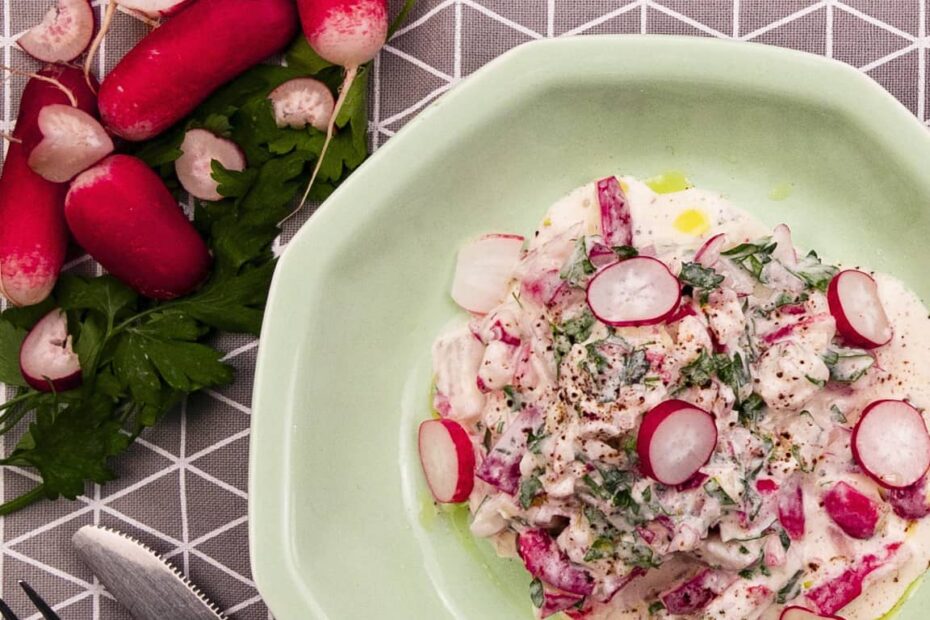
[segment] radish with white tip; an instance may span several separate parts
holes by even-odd
[[[898,489],[908,487],[919,481],[930,468],[930,438],[922,414],[907,402],[899,400],[880,400],[871,403],[864,409],[851,437],[851,446],[854,458],[866,473],[883,486]]]
[[[522,254],[524,238],[518,235],[504,234],[489,234],[467,244],[459,250],[451,293],[453,300],[464,309],[477,314],[485,314],[501,303],[505,299],[515,270]]]
[[[717,444],[717,430],[713,415],[680,399],[665,400],[644,415],[637,437],[637,451],[642,469],[645,474],[666,485],[679,485],[691,478],[710,458]]]
[[[784,609],[779,617],[779,620],[844,620],[843,618],[833,615],[821,615],[803,607],[793,606]]]
[[[727,240],[726,235],[722,233],[718,233],[705,241],[697,251],[694,257],[694,261],[704,267],[713,267],[719,259],[724,246]]]
[[[662,261],[651,257],[639,256],[619,262],[602,269],[590,281],[587,288],[587,302],[594,315],[603,322],[615,326],[639,326],[659,323],[674,313],[680,302],[681,288],[679,281]]]
[[[64,183],[100,161],[114,151],[114,143],[103,127],[93,116],[78,108],[63,104],[54,104],[43,107],[38,116],[38,126],[43,138],[32,150],[27,161],[31,169],[45,179],[57,183]]]
[[[181,148],[182,154],[175,162],[175,170],[182,187],[195,198],[207,201],[218,201],[224,197],[218,192],[219,183],[212,177],[212,161],[218,161],[227,171],[244,171],[247,162],[244,154],[234,142],[216,135],[206,129],[192,129],[186,132]]]
[[[42,21],[20,37],[17,43],[27,54],[42,62],[69,62],[81,55],[91,42],[95,25],[94,14],[89,0],[57,0],[56,5],[48,10]]]
[[[893,336],[893,330],[879,297],[877,283],[869,274],[856,270],[844,270],[835,275],[830,282],[827,293],[829,309],[836,321],[836,327],[842,337],[851,344],[865,348],[875,348],[887,344]]]
[[[309,125],[320,131],[326,131],[334,112],[335,100],[328,86],[321,81],[311,78],[297,78],[285,82],[270,92],[268,98],[272,103],[275,120],[278,127],[290,127],[296,129],[301,129]]]
[[[48,313],[33,326],[21,345],[19,357],[20,370],[27,383],[36,390],[44,392],[63,392],[80,386],[82,382],[81,368],[78,356],[73,350],[71,337],[68,333],[67,316],[61,309],[55,309]]]
[[[194,0],[117,0],[117,4],[124,8],[138,13],[150,18],[157,19],[163,17],[169,17],[177,13]]]
[[[418,436],[418,445],[421,464],[429,487],[436,501],[443,503],[458,503],[466,500],[473,489],[475,462],[474,450],[469,436],[462,426],[453,420],[446,418],[437,420],[427,420],[420,424]]]

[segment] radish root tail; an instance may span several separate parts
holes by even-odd
[[[116,0],[109,0],[100,28],[91,44],[84,62],[84,74],[85,80],[88,86],[92,91],[96,92],[94,87],[90,78],[91,68],[99,48],[107,34],[111,26],[113,18],[117,8]]]
[[[150,17],[140,12],[126,8],[118,4],[116,10],[133,18],[145,24],[154,29],[161,25],[161,21]]]
[[[60,90],[67,96],[72,107],[77,107],[78,103],[73,91],[58,80],[54,78],[36,73],[23,71],[15,68],[4,65],[0,65],[0,70],[5,71],[13,75],[18,75],[35,79],[49,83],[53,85]]]
[[[0,139],[13,143],[22,144],[22,140],[16,137],[8,132],[0,132]],[[2,283],[0,283],[0,291],[2,291]]]

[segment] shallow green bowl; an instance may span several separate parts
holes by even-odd
[[[486,543],[471,541],[462,512],[437,513],[429,501],[419,469],[414,440],[417,423],[428,416],[429,352],[434,335],[459,312],[447,295],[456,251],[463,239],[491,230],[530,233],[547,206],[571,189],[594,178],[616,173],[649,176],[670,169],[682,170],[697,186],[719,190],[769,223],[789,222],[798,245],[847,264],[863,263],[901,276],[925,298],[930,297],[930,242],[930,135],[906,109],[868,78],[841,63],[773,47],[686,38],[624,36],[552,40],[524,45],[488,65],[419,115],[336,192],[288,246],[275,275],[262,337],[254,393],[250,489],[250,529],[254,576],[278,620],[473,619],[486,620],[532,618],[525,573],[513,562],[496,558]],[[926,618],[920,608],[930,605],[930,587],[919,590],[899,616],[900,620]]]

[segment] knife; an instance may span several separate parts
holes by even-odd
[[[155,552],[134,538],[109,528],[87,525],[76,531],[72,540],[78,554],[104,585],[129,612],[135,620],[227,620],[217,607],[176,568],[163,559]]]

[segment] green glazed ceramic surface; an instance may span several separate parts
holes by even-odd
[[[254,393],[250,490],[251,543],[255,580],[278,620],[443,619],[515,620],[533,617],[527,593],[528,578],[515,562],[498,559],[485,542],[471,540],[462,510],[437,511],[429,501],[416,458],[415,430],[429,414],[430,344],[442,327],[460,314],[448,295],[455,254],[462,240],[486,231],[531,232],[546,207],[571,189],[594,178],[616,173],[647,177],[672,169],[684,171],[697,186],[719,190],[769,223],[789,222],[799,247],[813,247],[830,260],[873,267],[899,275],[926,299],[930,298],[930,243],[930,136],[910,113],[876,84],[849,67],[811,55],[764,46],[687,38],[630,36],[577,38],[534,43],[518,48],[488,65],[418,116],[335,193],[288,246],[275,275],[262,338]],[[930,602],[930,586],[919,588],[897,618],[917,620]]]

